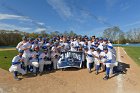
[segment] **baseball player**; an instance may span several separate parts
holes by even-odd
[[[31,66],[33,66],[33,72],[37,77],[37,75],[39,71],[38,72],[39,68],[39,58],[40,52],[39,51],[39,47],[37,47],[39,46],[35,47],[35,51],[30,54],[30,56],[29,61]]]
[[[55,43],[54,44],[54,45],[51,50],[52,51],[51,54],[51,60],[53,63],[53,67],[56,71],[57,67],[57,63],[59,59],[60,54],[59,54],[57,46],[59,44]]]
[[[51,64],[52,64],[51,60],[51,56],[48,50],[49,49],[44,49],[44,67],[47,72],[47,70],[51,71],[52,69]]]
[[[111,42],[111,41],[108,40],[107,45],[109,51],[112,52],[113,46]]]
[[[41,76],[44,68],[45,59],[44,61],[45,55],[44,51],[43,54],[42,52],[39,56],[39,70]]]
[[[106,68],[106,76],[102,79],[107,80],[109,79],[110,70],[112,59],[112,54],[109,50],[108,52],[108,48],[106,47],[104,47],[105,56],[106,60],[105,62]]]
[[[87,68],[89,72],[90,74],[91,72],[92,67],[93,69],[93,62],[94,60],[93,55],[91,49],[85,48],[86,59],[87,63]]]
[[[103,44],[102,42],[103,46],[106,46],[108,42],[108,40],[109,39],[105,38],[103,40]]]
[[[63,51],[66,51],[70,49],[70,47],[67,41],[67,38],[65,37],[63,37],[63,43],[62,41],[60,45],[63,46]]]
[[[98,47],[102,52],[103,50],[103,38],[99,38],[99,43]]]
[[[20,53],[12,59],[12,65],[9,69],[10,72],[14,74],[14,79],[16,80],[20,80],[18,77],[18,73],[21,73],[22,75],[27,74],[25,72],[21,67],[21,63],[25,61],[24,60],[22,56],[24,51],[22,50],[17,51]]]
[[[25,37],[22,37],[22,41],[18,43],[18,46],[17,44],[16,48],[18,51],[22,50],[23,47],[22,47],[27,41],[27,37],[23,36]]]
[[[93,43],[96,44],[94,46],[95,50],[97,50],[99,45],[99,43],[97,42]]]
[[[23,55],[24,59],[25,68],[26,74],[29,70],[29,59],[31,51],[30,52],[32,45],[34,39],[33,38],[29,38],[29,41],[25,43],[22,47],[22,51],[23,49],[24,51]]]
[[[44,65],[49,67],[44,69],[52,70],[51,69],[51,60],[48,54],[48,49],[44,49],[44,52],[40,54],[39,59],[39,66],[40,76],[42,74],[44,67]]]
[[[95,65],[96,67],[96,73],[94,74],[98,75],[99,74],[100,62],[100,54],[101,50],[98,48],[97,50],[93,52]]]
[[[35,40],[34,41],[32,45],[31,50],[34,50],[35,48],[35,47],[39,46],[38,40],[37,39]]]
[[[100,65],[102,68],[104,73],[105,69],[105,63],[107,59],[106,58],[105,53],[106,52],[102,51],[100,53],[100,63],[101,61]]]

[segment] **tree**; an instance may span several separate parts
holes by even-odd
[[[119,27],[115,26],[113,27],[112,27],[105,29],[103,33],[103,37],[105,37],[114,41],[116,43],[119,39],[120,43],[122,41],[124,41],[125,38],[125,35],[123,31],[122,30],[121,31]],[[123,44],[124,43],[126,42],[123,42]]]
[[[130,29],[129,31],[125,33],[125,35],[127,42],[132,43],[136,43],[140,42],[140,28],[133,28],[135,29]]]
[[[72,31],[70,31],[69,34],[69,36],[75,36],[77,34]]]

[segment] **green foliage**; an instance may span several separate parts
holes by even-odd
[[[50,32],[52,33],[48,34],[47,35],[46,31],[41,31],[40,33],[36,33],[32,32],[34,33],[29,33],[16,30],[12,31],[4,30],[0,30],[0,46],[16,46],[21,40],[23,35],[24,36],[36,38],[39,36],[41,36],[51,38],[54,36],[61,35],[70,36],[74,36],[77,34],[72,31],[69,32],[65,31],[64,33],[60,33],[59,31]]]
[[[124,47],[125,50],[130,57],[139,65],[140,65],[140,47]]]
[[[9,70],[9,68],[11,65],[12,60],[15,55],[17,55],[17,51],[15,50],[9,50],[5,51],[0,51],[0,68],[7,70]]]
[[[20,32],[12,31],[14,32],[10,31],[1,30],[0,33],[0,46],[5,46],[10,45],[8,46],[13,46],[17,44],[17,42],[20,42],[21,40],[22,35],[20,34],[18,33]]]

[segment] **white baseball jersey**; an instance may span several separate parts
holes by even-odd
[[[86,57],[87,63],[93,63],[94,60],[92,51],[90,50],[88,50],[87,54],[86,52],[87,56]]]
[[[26,73],[21,67],[21,62],[19,61],[24,59],[18,55],[16,56],[12,59],[12,65],[9,69],[10,73],[11,72],[17,71],[23,75]]]
[[[34,45],[33,43],[31,49],[33,49],[34,50],[36,46],[37,48],[38,44],[34,43]]]
[[[109,50],[106,54],[105,52],[105,56],[107,60],[106,64],[107,63],[111,63],[112,59],[112,54]]]
[[[100,60],[98,59],[99,57],[101,55],[96,51],[94,51],[93,54],[94,55],[96,56],[94,59],[95,60]],[[97,57],[98,57],[97,59],[96,57]]]
[[[100,57],[103,57],[99,60],[102,60],[100,61],[104,63],[107,59],[105,55],[105,52],[101,51],[100,53]]]
[[[111,43],[108,43],[107,47],[108,45],[108,49],[111,53],[112,52],[113,46]]]
[[[83,46],[84,46],[84,42],[82,41],[78,43],[81,44]]]
[[[75,46],[75,42],[71,42],[70,47],[71,52],[72,51],[76,51]]]
[[[45,57],[50,58],[48,55],[48,53],[44,54],[46,53],[41,53],[39,56],[40,61],[41,60],[44,60]]]
[[[23,46],[25,43],[24,44],[22,40],[21,43],[20,41],[16,47],[17,50],[19,51],[23,49]]]
[[[28,42],[27,42],[22,46],[22,50],[24,50],[23,56],[29,55],[30,54],[30,50],[29,50],[32,46],[32,44]]]
[[[92,42],[91,45],[95,45],[95,42]]]
[[[37,58],[32,57],[38,55],[39,57],[40,53],[41,52],[35,52],[37,51],[33,52],[30,54],[31,60],[30,58],[30,62],[38,62],[40,60]]]
[[[64,50],[68,50],[69,48],[69,44],[67,43],[61,43],[62,47],[64,44]]]
[[[88,41],[88,45],[90,48],[92,44],[91,41]]]
[[[21,57],[18,55],[16,56],[12,59],[12,65],[20,65],[21,64],[20,60],[23,60],[23,57]]]
[[[103,49],[103,44],[101,42],[98,47],[102,52]]]

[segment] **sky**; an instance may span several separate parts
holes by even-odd
[[[94,35],[101,36],[103,31],[107,28],[110,27],[115,26],[119,26],[122,31],[126,32],[132,29],[136,28],[140,28],[140,10],[139,12],[140,6],[140,0],[0,0],[0,29],[11,30],[18,30],[28,32],[35,32],[46,31],[49,33],[53,31],[57,31],[61,32],[68,31],[73,31],[78,34],[85,35]]]

